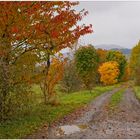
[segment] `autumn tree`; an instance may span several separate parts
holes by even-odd
[[[1,96],[0,101],[0,106],[1,114],[5,114],[6,108],[5,106],[7,98],[9,98],[9,93],[13,93],[15,86],[18,90],[18,87],[22,87],[22,80],[25,79],[27,86],[30,78],[30,81],[32,77],[28,78],[26,76],[27,72],[31,73],[27,67],[33,65],[32,70],[33,72],[35,67],[34,63],[41,63],[46,61],[46,66],[43,71],[44,77],[44,90],[43,91],[47,92],[45,83],[47,75],[48,75],[50,66],[50,60],[51,56],[63,49],[67,47],[71,47],[73,43],[75,43],[81,35],[92,32],[91,26],[79,25],[78,26],[77,22],[82,20],[83,17],[87,15],[87,11],[83,10],[77,11],[72,8],[78,4],[78,2],[64,2],[60,1],[58,2],[0,2],[0,52],[1,59],[0,60],[0,77],[1,81],[0,88],[0,92]],[[29,65],[17,65],[18,61],[24,58],[27,53],[35,60],[30,62],[32,63]],[[22,71],[27,70],[25,75],[21,79],[15,78],[14,74],[18,66],[17,70]],[[18,72],[21,77],[22,72]],[[0,116],[1,121],[4,116]],[[21,85],[17,86],[17,83],[19,84]],[[12,99],[9,100],[12,101]]]
[[[140,84],[140,57],[138,58],[139,62],[138,61],[137,66],[135,70],[135,75],[134,79],[135,85],[139,86]]]
[[[0,112],[0,121],[8,118],[9,114],[14,113],[15,108],[13,109],[11,108],[15,105],[17,105],[19,109],[21,104],[20,101],[22,100],[23,102],[23,97],[19,97],[24,93],[28,93],[30,92],[26,92],[28,87],[28,83],[29,81],[27,77],[27,72],[29,76],[30,71],[30,69],[33,65],[28,67],[27,60],[25,59],[27,55],[31,57],[29,57],[28,58],[28,63],[29,61],[33,64],[34,62],[29,59],[30,58],[34,58],[34,54],[36,53],[32,51],[35,50],[35,47],[32,47],[30,43],[28,42],[33,36],[34,35],[33,26],[31,26],[32,22],[31,17],[33,13],[29,12],[29,11],[34,9],[36,4],[31,2],[26,2],[28,3],[22,2],[0,2],[0,23],[1,21],[0,28]],[[14,100],[16,97],[16,104]],[[23,64],[20,63],[22,60]],[[26,73],[24,76],[23,73]],[[29,54],[27,53],[32,52]]]
[[[130,64],[128,63],[125,68],[124,75],[122,77],[122,81],[126,81],[130,80],[131,74]]]
[[[127,60],[124,54],[119,51],[111,50],[107,53],[106,59],[108,60],[106,61],[114,61],[118,62],[119,66],[119,71],[120,71],[118,79],[119,79],[119,81],[123,80],[121,79],[124,74],[125,70],[125,67],[127,63]]]
[[[96,50],[99,57],[99,63],[101,64],[105,62],[106,60],[107,52],[108,51],[100,48],[99,48]]]
[[[99,67],[102,63],[106,62],[107,50],[103,50],[105,49],[98,48],[97,50],[96,48],[96,51],[99,57]],[[97,84],[100,84],[100,74],[98,72],[96,75]]]
[[[84,84],[84,85],[86,88],[91,90],[94,85],[96,81],[96,76],[98,64],[98,56],[94,47],[90,45],[88,46],[84,46],[80,48],[76,51],[75,56],[76,69]]]
[[[62,55],[61,57],[53,57],[51,61],[51,65],[47,75],[45,83],[46,82],[47,95],[45,93],[44,97],[45,103],[49,103],[54,104],[54,105],[58,103],[58,99],[57,101],[56,96],[55,87],[57,83],[58,85],[58,82],[62,79],[64,71],[64,66],[66,62],[66,59],[63,59]],[[44,89],[41,84],[41,88],[43,88],[42,90]],[[44,65],[45,67],[45,64]]]
[[[45,84],[45,78],[47,77],[51,62],[50,61],[52,55],[56,53],[65,48],[70,47],[70,48],[74,46],[73,45],[79,38],[81,36],[85,34],[90,33],[92,32],[91,28],[91,24],[90,26],[81,25],[81,26],[77,24],[79,20],[80,21],[81,21],[83,17],[87,15],[88,12],[84,10],[79,11],[75,11],[72,7],[79,4],[76,2],[59,2],[55,3],[53,2],[54,11],[51,13],[49,21],[50,21],[46,27],[46,23],[42,25],[42,21],[41,23],[41,27],[39,27],[39,31],[40,29],[43,33],[43,36],[46,35],[48,40],[44,43],[44,46],[46,46],[46,51],[43,52],[45,52],[44,59],[47,63],[46,62],[46,67],[44,71],[43,70],[44,76],[44,80],[41,81],[42,86],[42,88],[44,83],[43,95],[48,94],[46,88],[47,88]],[[42,16],[44,22],[44,20],[47,20],[48,22],[48,17]],[[46,12],[50,13],[49,11]],[[42,37],[41,40],[42,42]]]
[[[140,65],[140,40],[137,45],[132,49],[130,60],[130,65],[131,75],[133,79],[134,81],[135,79],[135,84],[138,85],[140,85],[140,69],[139,71]]]
[[[98,70],[101,76],[100,81],[103,82],[104,85],[110,85],[114,84],[118,82],[119,70],[119,64],[115,61],[108,61],[110,62],[106,62],[101,65]]]

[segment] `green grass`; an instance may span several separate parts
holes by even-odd
[[[42,103],[38,103],[40,102],[41,95],[40,97],[40,91],[38,86],[34,86],[33,89],[34,90],[36,94],[34,95],[39,98],[39,102],[34,105],[32,110],[28,113],[30,114],[25,114],[24,117],[20,117],[19,115],[18,119],[7,122],[2,125],[0,125],[0,138],[23,138],[27,135],[32,133],[40,127],[45,123],[51,123],[63,117],[67,114],[71,113],[73,111],[77,108],[81,107],[88,103],[95,98],[105,92],[111,90],[115,87],[118,87],[119,85],[115,86],[97,87],[95,87],[91,94],[89,91],[82,91],[69,94],[63,94],[60,96],[60,100],[61,104],[57,106],[51,106],[49,105],[47,106]]]
[[[122,89],[120,90],[111,96],[108,106],[111,111],[112,111],[117,108],[118,105],[121,101],[123,96],[124,90],[125,89]]]
[[[134,89],[136,96],[140,101],[140,86],[135,86]]]

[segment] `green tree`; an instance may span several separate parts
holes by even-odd
[[[113,50],[111,50],[107,52],[106,60],[109,61],[114,61],[118,62],[119,66],[120,73],[118,78],[119,80],[120,81],[121,81],[125,71],[126,63],[127,65],[127,60],[125,56],[122,52]]]
[[[90,45],[89,46],[85,46],[78,49],[75,54],[75,59],[76,67],[77,71],[83,82],[85,87],[90,90],[91,90],[96,81],[96,77],[98,64],[98,56],[94,47]]]

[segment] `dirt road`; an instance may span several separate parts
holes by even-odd
[[[111,96],[121,89],[117,88],[109,92],[107,92],[98,97],[89,104],[86,108],[73,113],[67,116],[63,119],[56,123],[55,122],[55,126],[51,126],[48,130],[48,127],[45,127],[40,130],[27,138],[31,138],[37,139],[48,138],[52,138],[56,139],[60,138],[65,139],[89,139],[100,138],[104,139],[106,138],[110,139],[114,138],[123,138],[121,139],[128,138],[136,138],[140,139],[140,103],[136,98],[132,89],[128,87],[123,93],[123,97],[116,111],[110,114],[110,110],[107,109],[107,106],[110,100]],[[125,87],[120,87],[123,88]]]
[[[77,139],[81,139],[106,138],[140,138],[140,104],[138,100],[136,98],[131,88],[126,88],[124,95],[123,93],[123,98],[120,104],[119,104],[117,112],[114,112],[114,115],[110,115],[108,111],[109,110],[104,109],[109,100],[112,94],[116,92],[119,89],[116,89],[108,93],[106,93],[95,99],[89,106],[90,107],[89,111],[85,112],[82,116],[71,122],[66,122],[62,124],[62,123],[57,126],[49,131],[49,137],[47,138],[66,138],[64,139],[70,138]]]

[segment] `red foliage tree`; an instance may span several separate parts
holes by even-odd
[[[78,2],[65,2],[59,1],[61,2],[0,2],[0,23],[1,21],[0,27],[1,41],[12,43],[17,47],[10,51],[15,51],[19,49],[19,45],[27,43],[28,45],[28,46],[24,47],[24,51],[30,51],[37,48],[37,49],[44,48],[48,50],[52,50],[56,52],[64,48],[69,47],[82,35],[92,32],[91,28],[91,24],[90,26],[85,26],[84,24],[80,26],[77,25],[77,22],[82,20],[82,19],[86,14],[87,16],[87,11],[83,10],[79,12],[73,9],[73,6],[78,5]],[[33,46],[29,49],[29,45],[30,45],[34,45]],[[20,53],[25,53],[20,50],[19,54]],[[8,46],[13,48],[13,45]],[[7,55],[10,54],[8,50]],[[8,49],[7,47],[3,49]]]
[[[91,25],[87,26],[83,25],[79,26],[77,23],[83,19],[83,17],[87,15],[87,11],[83,10],[79,11],[74,10],[74,6],[78,5],[78,2],[59,1],[55,2],[34,2],[36,1],[29,2],[25,2],[19,1],[21,2],[0,2],[0,57],[1,55],[0,64],[0,79],[3,79],[3,81],[0,85],[1,95],[2,95],[0,103],[0,111],[2,107],[1,103],[6,97],[11,89],[10,82],[15,84],[14,79],[10,79],[12,74],[11,71],[11,66],[13,69],[13,65],[16,65],[18,59],[19,59],[28,52],[28,53],[35,54],[38,59],[34,60],[38,62],[43,61],[47,61],[47,63],[44,72],[45,75],[48,75],[50,64],[50,55],[54,54],[67,47],[72,47],[72,44],[79,39],[80,36],[92,32]]]

